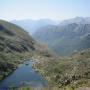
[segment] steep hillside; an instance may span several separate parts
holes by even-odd
[[[61,55],[69,55],[75,52],[78,52],[80,50],[84,50],[82,49],[89,48],[90,46],[89,38],[90,34],[89,36],[90,32],[90,24],[88,24],[89,20],[87,23],[80,23],[82,22],[76,23],[66,23],[62,25],[54,26],[55,25],[51,26],[51,25],[44,27],[40,28],[33,36],[35,39],[41,42],[45,43],[53,50],[58,54]]]
[[[2,79],[15,69],[18,65],[19,64],[22,62],[24,61],[22,60],[32,57],[34,55],[39,55],[48,56],[50,55],[48,51],[48,48],[40,44],[34,40],[33,40],[31,36],[29,36],[29,34],[21,28],[11,23],[1,20],[0,21],[0,80]]]
[[[15,25],[4,21],[0,21],[0,41],[1,39],[0,44],[0,50],[1,50],[5,52],[13,52],[11,51],[21,52],[34,50],[34,46],[32,45],[36,42],[28,35],[28,33],[24,31],[24,30],[17,26],[15,26]]]

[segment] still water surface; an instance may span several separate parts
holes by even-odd
[[[19,66],[12,74],[7,77],[1,82],[0,83],[0,88],[3,87],[7,87],[11,86],[16,87],[28,86],[35,87],[43,87],[47,85],[46,81],[42,78],[42,76],[35,72],[33,68],[32,69],[32,64],[35,62],[32,61],[27,61],[22,64],[20,65]]]

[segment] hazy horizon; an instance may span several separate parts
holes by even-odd
[[[62,21],[62,20],[78,17],[89,17],[90,15],[89,8],[90,10],[90,0],[11,0],[13,1],[9,0],[1,0],[0,3],[0,11],[1,11],[0,15],[0,19],[9,20],[7,21],[16,20],[23,20],[28,19],[32,20],[47,19],[56,20],[54,21],[58,20]]]
[[[48,18],[44,18],[32,19],[28,18],[24,19],[18,19],[6,20],[9,21],[36,21],[45,20],[43,21],[47,20],[45,21],[49,20],[57,22],[63,22],[64,21],[73,19],[78,18],[90,18],[90,17],[80,17],[76,16],[78,17],[66,18],[68,19],[56,20]]]

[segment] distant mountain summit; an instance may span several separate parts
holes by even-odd
[[[90,17],[82,18],[84,17],[75,17],[77,18],[68,19],[61,22],[60,25],[71,24],[71,23],[84,24],[90,24]]]

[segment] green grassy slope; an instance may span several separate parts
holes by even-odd
[[[37,70],[38,71],[45,77],[49,84],[49,86],[54,87],[64,88],[68,88],[69,89],[65,89],[66,90],[76,90],[76,88],[83,87],[90,87],[90,49],[86,49],[88,50],[84,50],[75,54],[74,53],[71,57],[56,59],[58,60],[50,60],[41,65],[40,64],[35,66]],[[64,89],[60,89],[61,90],[63,90],[65,90]],[[58,90],[60,90],[58,89],[56,89]]]

